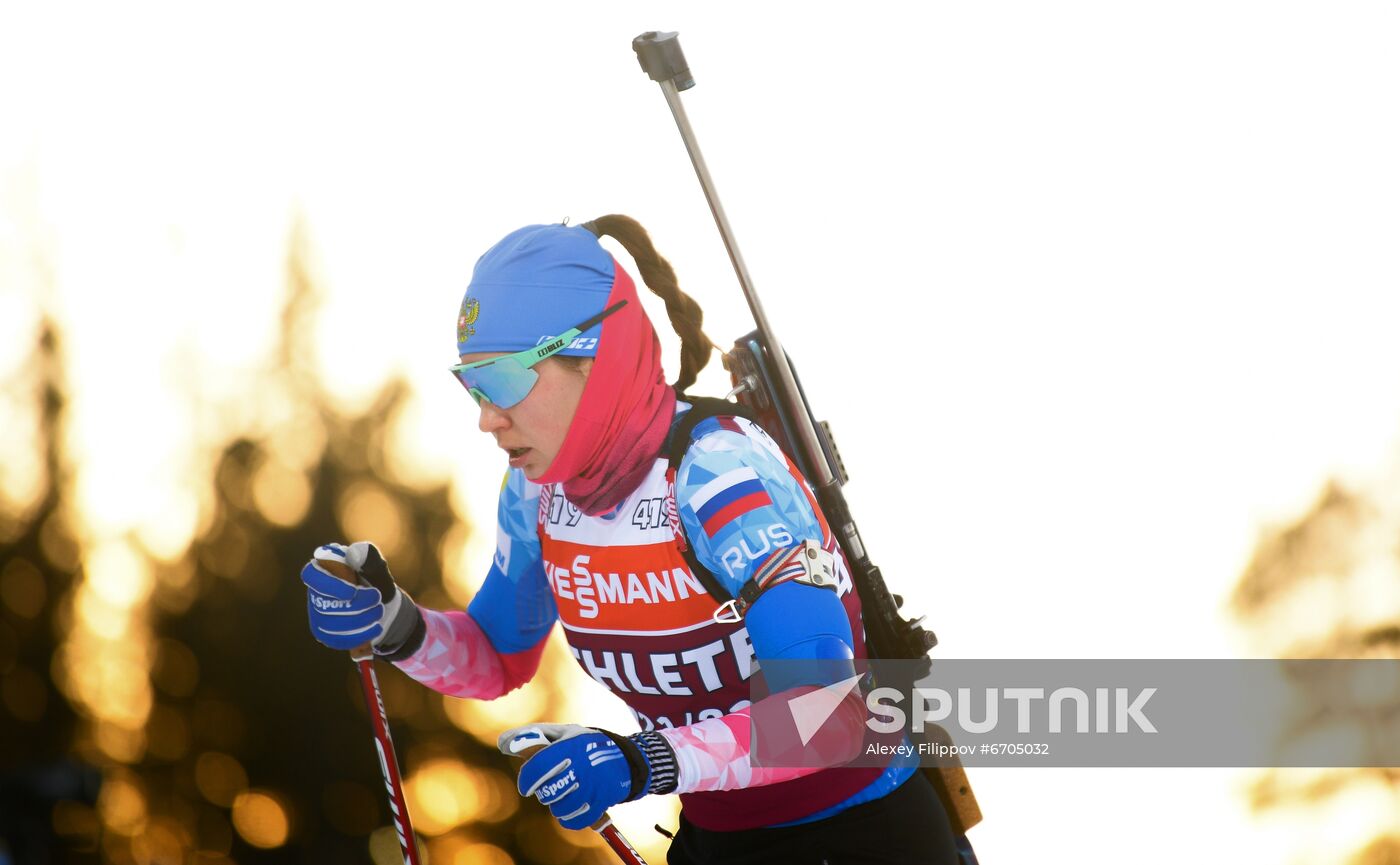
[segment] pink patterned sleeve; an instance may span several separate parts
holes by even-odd
[[[864,713],[860,699],[847,699],[832,714],[810,745],[834,756],[819,765],[755,767],[751,760],[751,706],[721,717],[683,726],[657,730],[675,751],[677,763],[677,793],[706,792],[765,786],[807,776],[828,767],[844,763],[854,757],[862,740]],[[818,689],[814,687],[803,687],[770,696],[765,701],[780,701],[784,706],[789,700]],[[773,711],[772,706],[766,706],[764,712]]]
[[[522,652],[506,654],[498,653],[474,619],[467,612],[455,611],[446,612],[422,609],[426,631],[422,646],[413,655],[395,664],[407,675],[432,689],[451,696],[491,699],[504,695],[529,680],[537,669],[547,640],[542,639],[533,647]]]

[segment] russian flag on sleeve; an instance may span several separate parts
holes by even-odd
[[[755,472],[752,468],[744,467],[723,474],[706,484],[695,494],[690,503],[708,536],[712,537],[723,527],[742,515],[762,507],[772,505],[772,501]]]

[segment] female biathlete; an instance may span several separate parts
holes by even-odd
[[[573,725],[542,725],[551,743],[520,768],[519,791],[537,797],[567,829],[588,828],[610,806],[651,794],[680,794],[681,825],[667,855],[670,863],[873,862],[955,862],[951,829],[930,785],[908,760],[867,768],[758,767],[750,760],[749,677],[757,662],[812,661],[834,681],[849,675],[852,659],[865,657],[859,606],[836,543],[799,471],[762,428],[709,402],[684,396],[714,347],[701,331],[702,314],[635,220],[614,214],[580,226],[533,225],[512,232],[480,257],[460,308],[454,373],[480,407],[479,427],[508,455],[509,469],[499,496],[497,550],[483,586],[465,612],[421,609],[393,581],[387,564],[370,542],[320,547],[303,571],[312,633],[329,648],[345,650],[372,640],[376,653],[418,681],[449,696],[494,699],[522,685],[535,673],[549,633],[558,619],[578,664],[631,707],[643,731],[625,735]],[[597,241],[611,235],[632,255],[647,286],[662,299],[682,343],[681,373],[673,386],[662,377],[659,341],[628,274]],[[343,561],[369,584],[353,587],[322,571],[318,561]],[[518,730],[501,735],[505,750]]]

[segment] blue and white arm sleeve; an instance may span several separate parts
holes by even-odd
[[[693,442],[677,471],[676,496],[682,527],[699,563],[713,572],[734,596],[762,564],[807,540],[824,541],[823,531],[803,484],[773,440],[755,425],[741,419],[711,418],[696,426]],[[745,615],[750,637],[758,659],[850,659],[853,655],[850,622],[836,591],[788,581],[765,592]]]

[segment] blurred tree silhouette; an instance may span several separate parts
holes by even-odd
[[[350,418],[340,415],[311,372],[309,337],[317,300],[303,231],[293,232],[287,267],[287,301],[274,365],[250,390],[280,418],[262,430],[217,443],[207,477],[189,479],[207,492],[199,530],[185,554],[172,562],[146,557],[157,578],[149,603],[152,700],[139,747],[114,754],[95,740],[80,703],[54,685],[61,644],[82,623],[71,608],[82,578],[80,535],[71,525],[67,461],[62,450],[63,390],[55,329],[47,326],[26,369],[37,377],[46,478],[41,495],[19,514],[0,512],[0,672],[3,676],[3,777],[0,826],[17,862],[212,863],[398,862],[365,705],[349,658],[318,646],[308,634],[299,569],[319,543],[368,537],[380,543],[399,580],[426,606],[452,606],[442,582],[444,540],[464,528],[450,505],[447,482],[415,487],[392,478],[385,427],[409,395],[404,382],[389,383],[368,411]],[[486,741],[496,722],[473,718],[472,707],[441,697],[380,663],[380,677],[416,821],[434,863],[607,861],[592,833],[566,833],[540,808],[514,794],[513,767]],[[559,664],[547,656],[532,713],[549,714]],[[34,787],[36,766],[69,770],[70,788]]]
[[[81,720],[49,676],[54,650],[73,612],[62,603],[79,574],[78,543],[62,494],[69,487],[70,468],[61,451],[65,410],[59,339],[53,322],[45,319],[24,371],[27,375],[6,389],[27,391],[13,396],[32,399],[38,408],[33,417],[43,452],[33,456],[40,464],[40,488],[33,501],[18,508],[0,508],[0,705],[0,862],[6,845],[15,863],[59,861],[62,850],[80,858],[95,860],[97,828],[94,810],[98,780],[95,772],[71,755]],[[64,830],[67,839],[55,837],[55,830]],[[6,436],[19,436],[19,430],[7,429]],[[62,802],[59,815],[50,814]]]
[[[1383,489],[1374,494],[1352,491],[1334,481],[1327,484],[1308,512],[1293,522],[1265,533],[1257,544],[1252,559],[1239,580],[1232,599],[1234,612],[1267,656],[1293,658],[1400,658],[1400,609],[1379,600],[1397,598],[1394,588],[1400,581],[1400,512]],[[1367,789],[1385,790],[1392,801],[1400,802],[1400,770],[1389,768],[1338,768],[1320,772],[1274,769],[1265,771],[1249,791],[1251,807],[1261,813],[1288,808],[1319,810],[1351,792]],[[1340,724],[1373,742],[1393,729],[1400,704],[1376,706],[1369,698],[1340,703],[1321,697],[1326,682],[1295,681],[1295,686],[1312,695],[1307,704],[1320,707],[1306,723],[1289,732],[1295,740]],[[1375,837],[1355,851],[1339,849],[1333,861],[1356,865],[1400,865],[1400,821],[1394,820]]]

